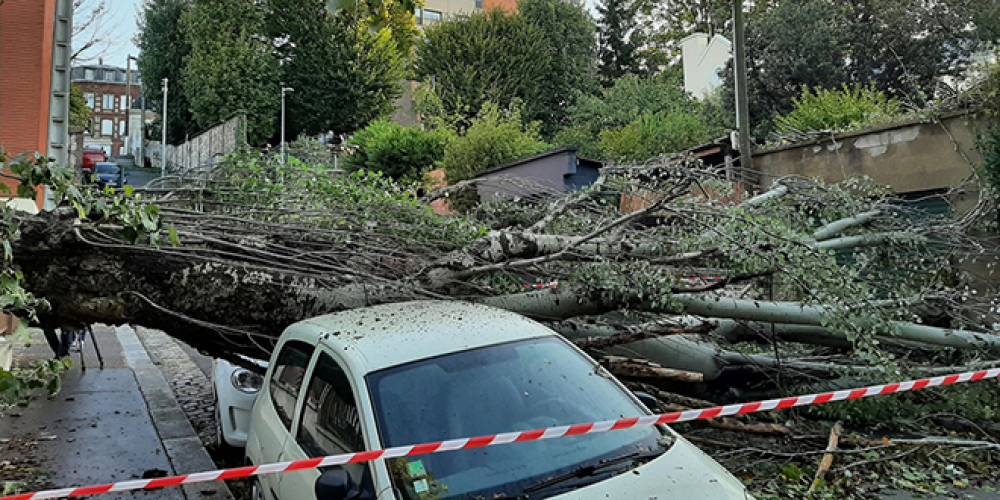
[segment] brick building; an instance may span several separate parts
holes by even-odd
[[[91,123],[87,130],[77,138],[76,150],[87,148],[100,148],[110,155],[115,156],[131,154],[137,156],[141,135],[141,128],[138,124],[142,117],[141,88],[139,73],[133,68],[131,72],[131,85],[127,80],[127,70],[123,68],[100,63],[95,65],[81,65],[72,68],[72,84],[81,90],[92,112]]]
[[[68,158],[69,132],[69,65],[72,22],[72,0],[8,0],[0,3],[0,144],[10,156],[26,153],[38,152],[54,158],[57,163],[66,164]],[[18,206],[42,208],[45,202],[44,191],[40,189],[35,203],[15,201]],[[10,194],[0,193],[0,197],[9,198]],[[11,180],[3,179],[4,183],[10,185]]]

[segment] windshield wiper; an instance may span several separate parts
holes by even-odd
[[[644,462],[655,458],[666,452],[665,447],[652,450],[644,451],[638,451],[620,456],[602,460],[596,463],[578,467],[562,474],[557,475],[530,486],[524,489],[524,493],[532,493],[576,479],[591,477],[607,471],[612,468],[623,463]]]

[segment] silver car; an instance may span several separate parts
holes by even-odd
[[[252,414],[245,456],[250,463],[261,464],[466,437],[631,417],[650,413],[633,394],[586,354],[545,326],[510,312],[466,303],[429,301],[378,306],[319,317],[293,324],[281,335]],[[260,476],[254,487],[254,498],[294,500],[309,498],[339,499],[560,498],[569,499],[748,498],[743,485],[716,462],[664,425],[582,436],[464,450]]]

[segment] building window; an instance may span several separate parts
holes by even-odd
[[[431,24],[436,23],[441,21],[443,17],[441,12],[439,11],[428,9],[423,9],[423,20],[424,24]]]
[[[102,97],[102,108],[107,111],[113,111],[115,107],[115,96],[112,94],[104,94]]]
[[[110,119],[101,119],[101,135],[109,137],[113,135],[114,129],[113,121]]]
[[[95,80],[96,78],[95,74],[95,70],[90,68],[86,68],[88,69],[85,69],[85,79],[90,80]]]
[[[96,103],[95,102],[95,93],[91,93],[87,92],[89,93],[84,93],[84,96],[87,103],[87,105],[92,111],[94,108]]]
[[[124,95],[119,96],[119,103],[120,109],[121,111],[125,111],[128,107],[128,96],[123,94]]]
[[[124,137],[126,133],[126,128],[127,120],[122,119],[118,121],[118,134],[120,137]]]
[[[483,9],[483,0],[475,0],[475,8],[480,10]]]

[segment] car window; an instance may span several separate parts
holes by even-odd
[[[272,402],[279,417],[287,429],[290,429],[296,403],[309,361],[312,355],[314,348],[310,345],[300,341],[288,341],[283,346],[276,361],[269,384],[269,391]]]
[[[329,355],[324,353],[320,356],[310,381],[296,437],[297,442],[308,456],[315,457],[365,450],[358,407],[347,375]],[[374,490],[367,464],[349,464],[343,466],[365,493],[374,497]]]
[[[98,173],[111,174],[116,174],[119,170],[117,164],[107,163],[98,163],[96,168]]]

